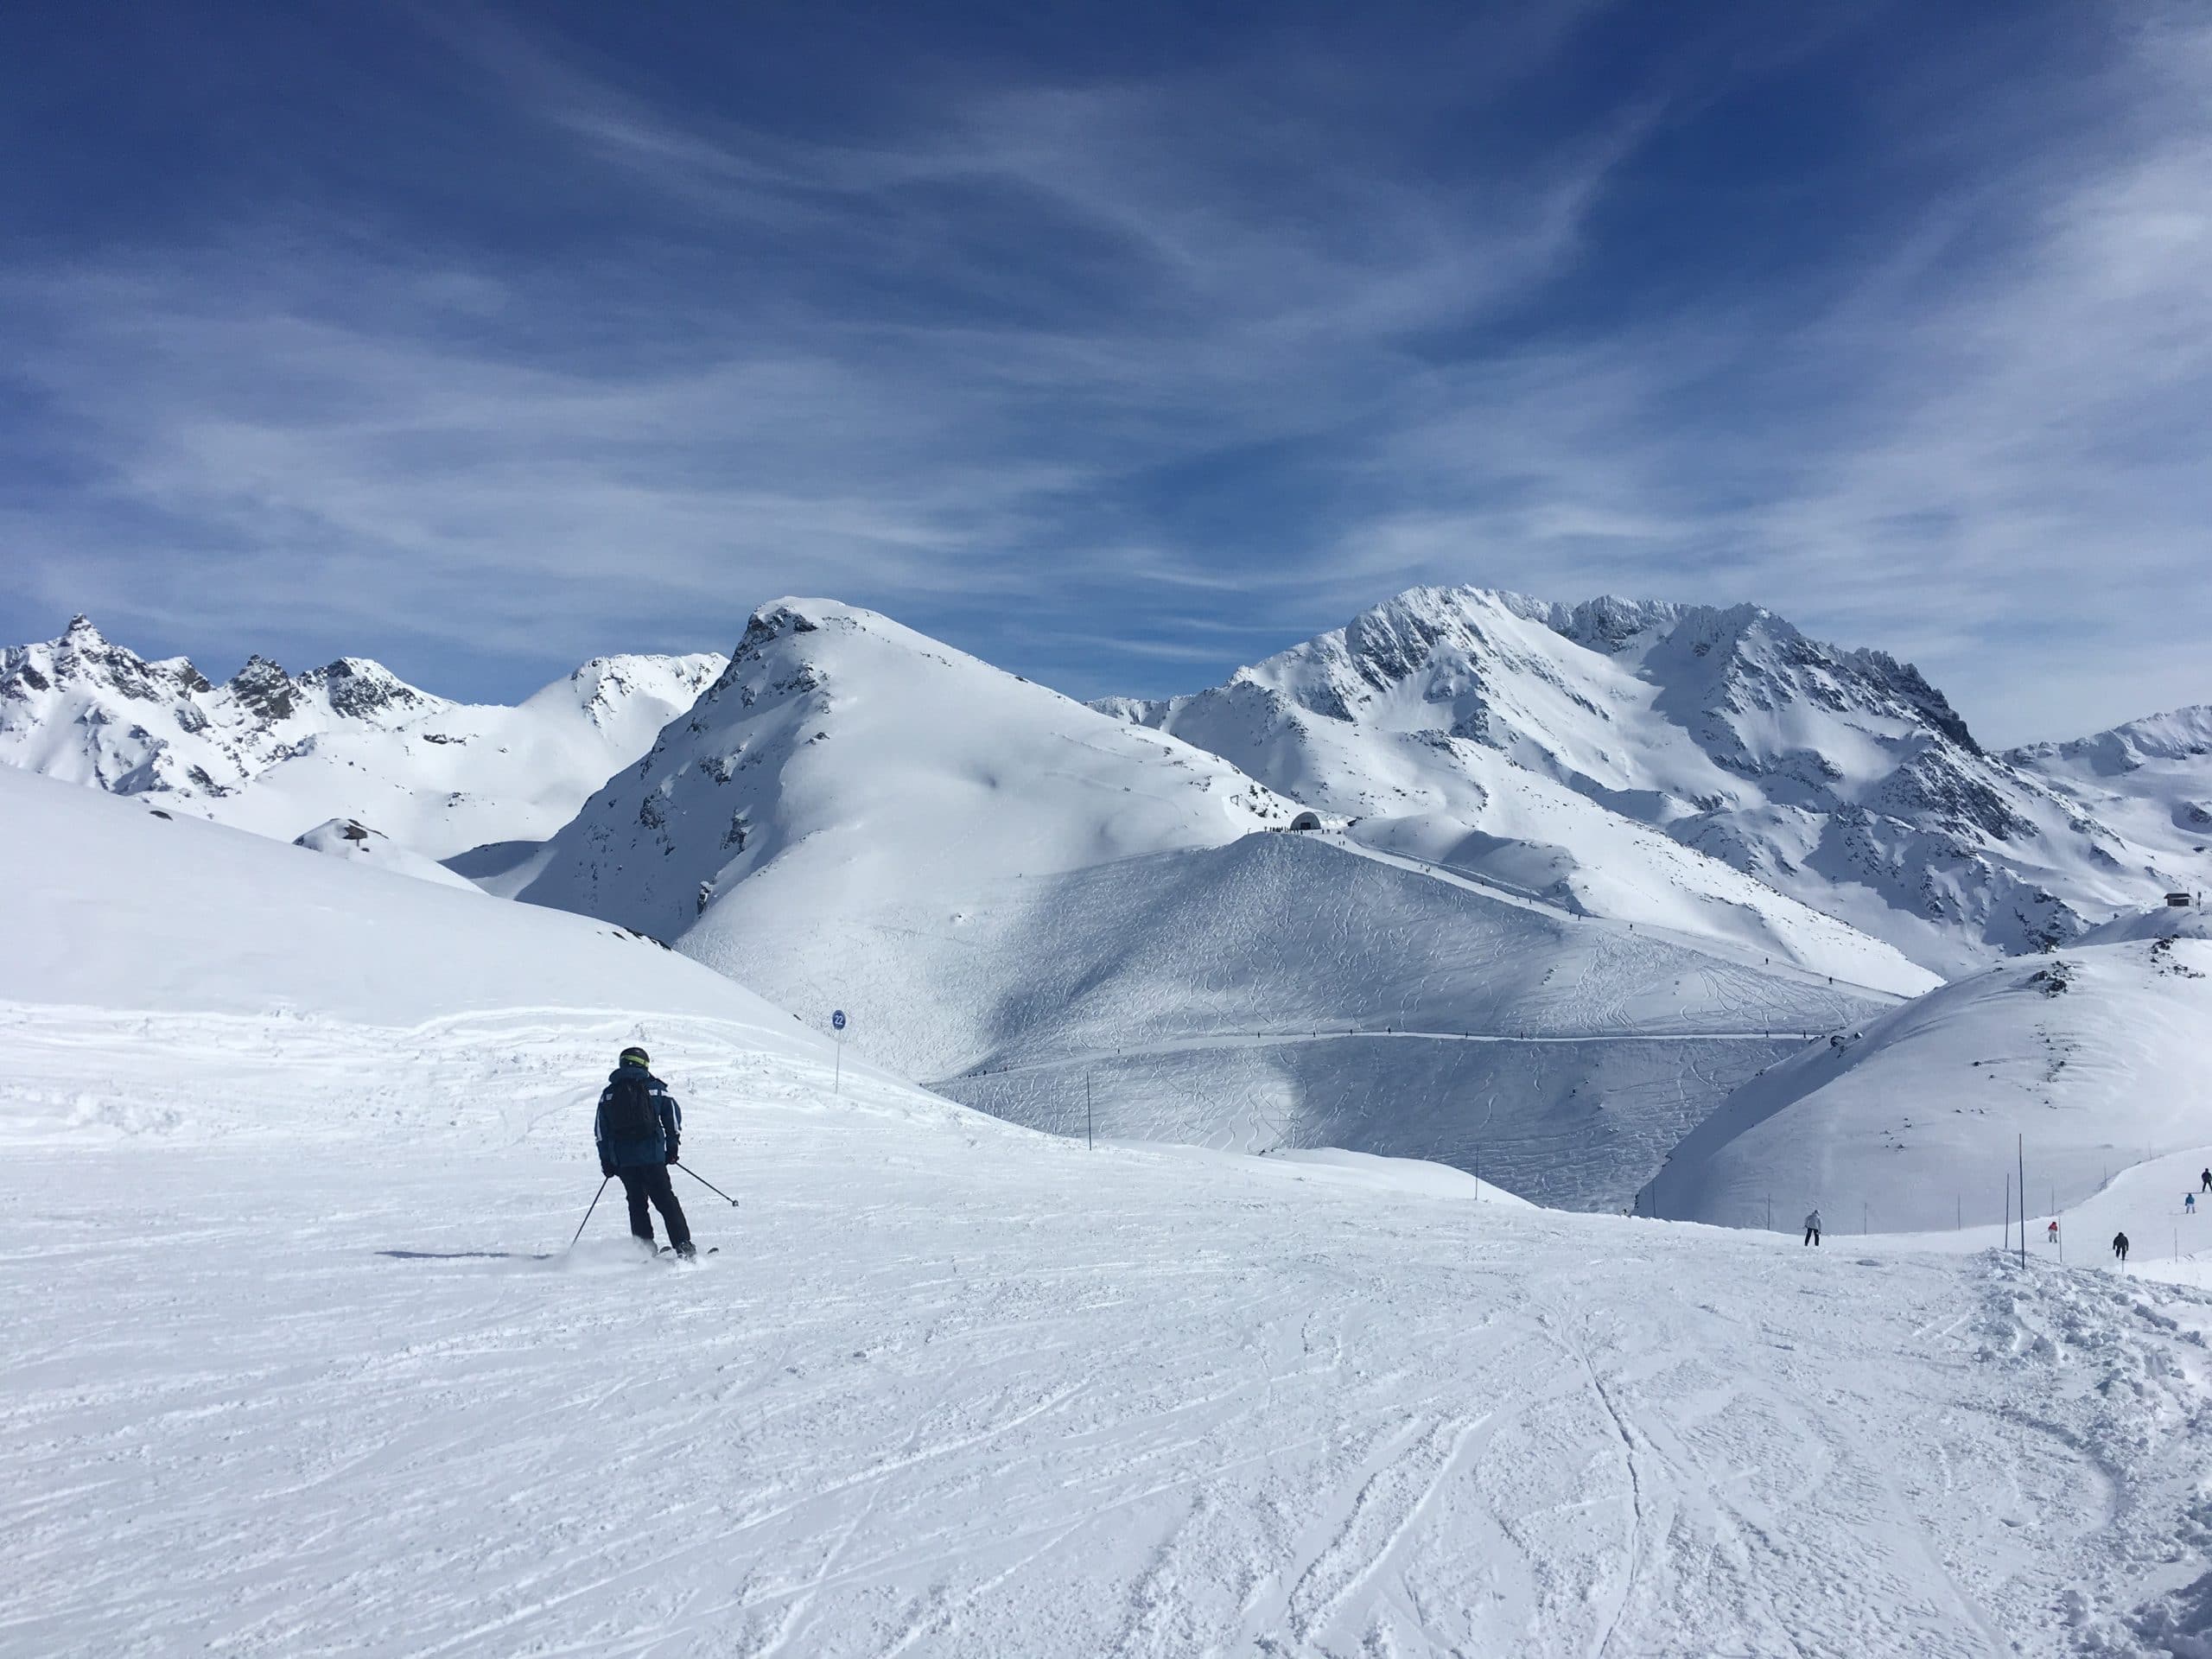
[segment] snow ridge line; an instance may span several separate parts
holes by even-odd
[[[691,1025],[747,1031],[772,1030],[754,1022],[708,1014],[669,1012],[645,1007],[627,1009],[601,1005],[515,1005],[461,1011],[408,1025],[388,1025],[277,1007],[252,1011],[131,1008],[95,1005],[0,1001],[0,1020],[23,1023],[113,1025],[162,1021],[205,1026],[268,1027],[274,1024],[308,1029],[318,1027],[372,1029],[397,1035],[448,1032],[478,1023],[535,1020],[610,1024],[649,1020],[661,1026]]]
[[[1401,853],[1389,852],[1360,843],[1342,832],[1322,832],[1319,839],[1353,855],[1427,877],[1449,886],[1567,924],[1615,928],[1633,927],[1613,918],[1563,907],[1516,886]],[[1890,990],[1819,973],[1796,962],[1770,957],[1758,964],[1763,971],[1808,984],[1821,984],[1886,1003],[1900,1004],[1908,1000]],[[1720,938],[1646,923],[1641,936],[1672,941],[1735,966],[1751,966],[1751,950]],[[1816,910],[1811,913],[1846,929],[1850,925]],[[1793,904],[1801,902],[1773,888],[1777,898]]]

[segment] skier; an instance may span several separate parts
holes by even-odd
[[[2212,1166],[2209,1166],[2201,1173],[2201,1191],[2212,1192]]]
[[[2059,1223],[2055,1217],[2050,1222],[2047,1230],[2047,1243],[2055,1245],[2058,1242],[2059,1233]]]
[[[1820,1211],[1816,1208],[1808,1213],[1804,1222],[1805,1230],[1804,1245],[1815,1246],[1821,1243],[1821,1222]]]
[[[2185,1192],[2184,1198],[2184,1213],[2193,1215],[2196,1205],[2196,1195],[2194,1192]]]
[[[696,1254],[684,1214],[671,1184],[669,1167],[678,1162],[681,1111],[664,1084],[651,1073],[649,1056],[640,1046],[624,1049],[619,1065],[601,1094],[594,1128],[603,1176],[620,1179],[625,1188],[632,1233],[650,1246],[655,1242],[648,1201],[659,1211],[676,1255],[689,1259]]]
[[[2125,1231],[2116,1233],[2112,1246],[2113,1253],[2121,1264],[2125,1264],[2129,1248],[2129,1242]]]

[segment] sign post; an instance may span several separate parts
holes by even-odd
[[[842,1034],[847,1024],[847,1014],[841,1009],[832,1011],[831,1021],[833,1031],[836,1035],[836,1055],[833,1075],[833,1094],[842,1096]]]

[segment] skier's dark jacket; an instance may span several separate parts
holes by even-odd
[[[603,1166],[617,1168],[663,1165],[671,1162],[677,1147],[681,1124],[680,1108],[660,1080],[647,1072],[643,1073],[656,1109],[657,1125],[652,1137],[609,1141],[606,1135],[604,1109],[615,1084],[643,1069],[625,1067],[614,1071],[601,1096],[600,1111],[595,1115],[594,1136]]]

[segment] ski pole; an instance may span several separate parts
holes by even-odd
[[[579,1241],[582,1231],[588,1224],[591,1215],[595,1210],[596,1205],[605,1188],[613,1177],[603,1177],[601,1187],[596,1192],[586,1215],[572,1239],[569,1249],[573,1249],[575,1243]]]
[[[680,1168],[721,1197],[724,1198],[734,1207],[739,1207],[739,1201],[721,1190],[690,1169],[679,1162],[675,1166]]]

